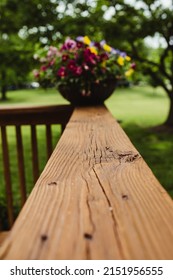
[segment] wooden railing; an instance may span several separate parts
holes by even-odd
[[[154,176],[152,172],[131,142],[118,123],[104,106],[76,108],[73,113],[60,140],[16,221],[8,237],[3,244],[0,253],[1,259],[173,259],[173,201]]]
[[[19,186],[18,193],[20,194],[21,206],[23,206],[27,198],[27,194],[26,169],[27,167],[24,160],[24,153],[22,131],[22,126],[30,126],[31,142],[31,157],[33,173],[29,175],[33,177],[33,182],[36,182],[40,174],[39,167],[38,143],[37,134],[37,125],[45,125],[45,131],[46,151],[41,152],[47,154],[47,158],[48,160],[53,150],[52,143],[52,134],[51,125],[56,124],[60,124],[63,130],[65,126],[68,121],[73,109],[70,105],[63,105],[59,106],[48,106],[30,107],[0,108],[0,123],[1,133],[2,149],[3,161],[4,173],[6,196],[7,201],[8,223],[11,228],[15,218],[14,211],[13,188],[13,181],[11,177],[10,159],[7,128],[12,125],[15,129],[16,147],[17,154],[18,174],[14,177],[19,177]]]

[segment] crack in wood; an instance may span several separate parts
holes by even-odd
[[[120,237],[119,236],[117,228],[117,223],[114,213],[113,208],[111,204],[111,201],[110,201],[102,184],[96,171],[94,167],[93,166],[93,170],[98,182],[105,197],[108,204],[108,207],[110,211],[111,209],[110,214],[111,215],[113,222],[113,228],[116,240],[117,240],[117,242],[119,249],[119,253],[120,251],[122,255],[122,259],[126,258],[125,257],[123,253],[123,250]]]
[[[87,240],[86,243],[86,252],[85,250],[86,254],[86,260],[91,260],[91,255],[90,244],[90,240]]]
[[[86,255],[86,259],[91,259],[90,256],[90,247],[89,243],[93,238],[95,231],[95,225],[92,218],[92,211],[90,207],[90,203],[88,203],[92,200],[91,199],[89,195],[90,195],[90,189],[87,181],[83,175],[81,175],[86,184],[87,189],[88,191],[88,195],[86,201],[87,206],[89,214],[89,218],[91,225],[92,229],[90,233],[89,232],[85,232],[84,235],[83,235],[86,240],[86,249],[85,247]]]
[[[57,184],[57,182],[53,181],[51,182],[50,183],[49,181],[48,186],[52,185],[56,186]]]
[[[92,213],[89,203],[89,199],[87,199],[87,203],[89,214],[89,218],[91,223],[92,229],[92,233],[84,233],[84,237],[86,241],[86,245],[85,249],[86,255],[86,259],[89,259],[87,260],[91,259],[91,255],[90,257],[91,253],[90,244],[89,244],[90,242],[93,238],[95,231],[95,227],[94,223],[92,219]]]

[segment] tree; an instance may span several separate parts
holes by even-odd
[[[24,44],[23,40],[18,36],[18,31],[20,27],[20,22],[18,17],[14,17],[14,13],[17,12],[17,1],[11,1],[3,0],[0,5],[0,62],[1,60],[0,69],[0,85],[2,96],[2,100],[6,100],[6,94],[8,87],[11,83],[16,84],[18,83],[22,76],[26,73],[26,69],[25,65],[24,60],[28,62],[28,58],[27,53],[28,53],[27,48]]]
[[[49,22],[54,21],[57,15],[56,9],[57,3],[54,2],[56,1],[44,0],[41,3],[37,0],[26,0],[22,1],[19,6],[18,0],[1,0],[0,7],[0,78],[0,90],[2,94],[2,98],[3,100],[7,99],[6,94],[9,84],[13,83],[17,84],[26,79],[28,73],[33,67],[34,62],[33,58],[34,48],[34,44],[40,40],[44,41],[46,39],[52,38],[53,29],[49,23]]]
[[[142,71],[145,75],[149,75],[153,79],[154,83],[162,87],[168,95],[170,102],[170,109],[165,124],[169,126],[173,126],[173,19],[172,17],[173,7],[166,7],[161,1],[155,0],[140,0],[128,1],[129,5],[126,1],[119,0],[121,1],[107,1],[114,7],[115,13],[113,17],[104,26],[105,37],[109,40],[111,40],[116,37],[120,41],[124,41],[134,59],[140,62]],[[160,42],[160,46],[158,46],[157,51],[151,46],[146,47],[146,38],[157,38]]]
[[[1,62],[0,69],[0,83],[2,96],[2,100],[6,100],[7,99],[6,95],[7,89],[8,91],[9,86],[13,85],[17,87],[18,86],[25,80],[26,82],[26,77],[28,73],[29,69],[32,69],[32,58],[31,47],[29,44],[25,44],[25,42],[14,35],[12,35],[6,39],[1,41],[0,50],[0,58]]]

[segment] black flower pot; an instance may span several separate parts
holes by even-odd
[[[92,83],[87,85],[87,88],[82,89],[81,87],[76,84],[72,84],[66,85],[63,84],[59,85],[58,89],[61,95],[73,105],[78,106],[89,106],[103,104],[106,99],[111,96],[111,95],[114,91],[116,87],[116,80],[112,79],[111,80],[107,79],[108,80],[101,81],[98,83]]]

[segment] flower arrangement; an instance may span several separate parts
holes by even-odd
[[[104,40],[100,42],[93,42],[86,36],[80,36],[73,40],[68,37],[60,47],[51,46],[47,49],[43,49],[37,56],[41,64],[40,69],[34,69],[34,75],[42,87],[47,87],[52,84],[56,86],[60,89],[63,87],[68,87],[76,89],[80,89],[80,94],[83,96],[91,96],[93,85],[101,85],[105,83],[105,81],[114,81],[114,84],[119,79],[130,76],[133,72],[135,67],[135,64],[131,62],[131,58],[124,52],[113,48],[107,44]]]

